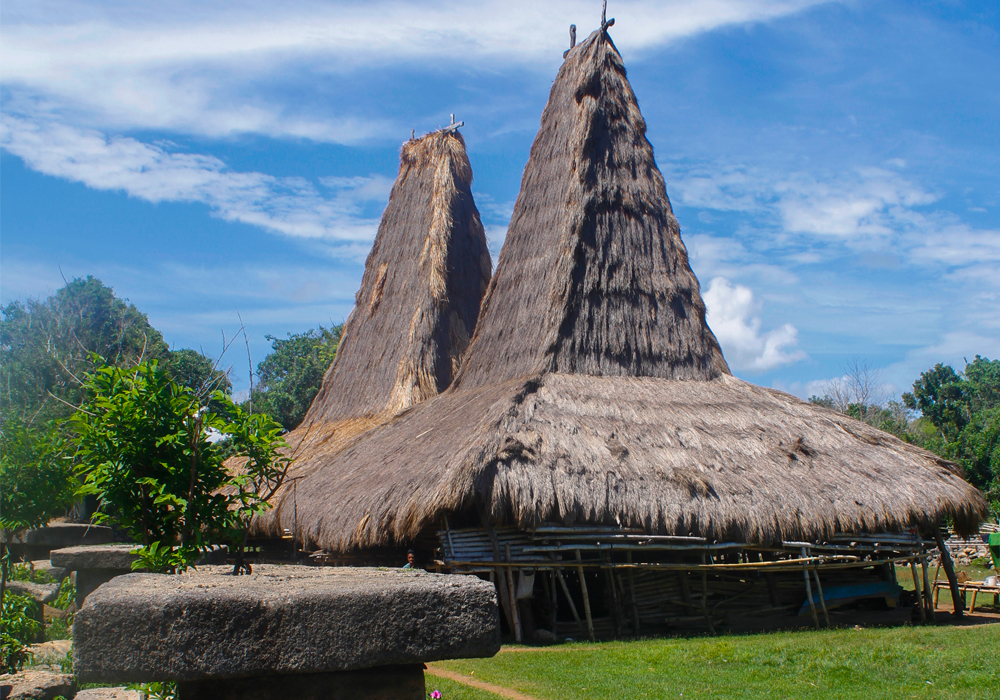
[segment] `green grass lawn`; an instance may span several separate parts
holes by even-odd
[[[784,632],[752,635],[661,639],[597,643],[574,643],[545,649],[504,652],[491,659],[440,662],[443,667],[541,699],[588,698],[740,698],[745,697],[858,699],[899,698],[1000,698],[1000,624],[964,628],[933,626]],[[479,700],[490,695],[427,675],[428,692],[438,687],[446,700]]]

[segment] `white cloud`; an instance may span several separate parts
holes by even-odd
[[[207,205],[215,215],[225,220],[249,224],[290,236],[319,239],[343,246],[341,253],[353,257],[374,238],[378,222],[360,215],[364,202],[387,200],[392,181],[382,176],[342,179],[327,178],[321,183],[333,193],[328,197],[306,179],[291,177],[281,178],[257,172],[231,171],[223,161],[213,156],[172,152],[160,146],[143,143],[133,138],[109,138],[98,132],[48,121],[35,122],[4,114],[0,131],[0,145],[39,172],[81,183],[98,190],[119,190],[146,201],[197,202]]]
[[[759,305],[755,302],[752,291],[747,287],[732,284],[727,278],[715,277],[703,295],[707,308],[707,321],[722,346],[725,355],[731,367],[738,370],[765,371],[806,358],[804,351],[793,349],[798,341],[796,328],[789,323],[762,334],[762,322],[759,316]]]
[[[7,110],[73,112],[81,123],[100,128],[173,130],[212,136],[249,132],[348,143],[384,135],[393,127],[387,122],[350,115],[350,105],[339,104],[335,114],[287,104],[280,90],[289,75],[304,75],[311,81],[328,74],[425,62],[431,71],[450,62],[489,68],[500,62],[535,66],[547,73],[560,61],[570,22],[577,22],[584,36],[598,24],[597,4],[583,0],[435,3],[388,2],[198,3],[194,2],[101,4],[82,2],[6,2],[3,7],[4,42],[0,48]],[[614,31],[619,44],[636,54],[679,38],[727,25],[764,21],[799,11],[817,0],[620,1],[612,7],[618,17]]]

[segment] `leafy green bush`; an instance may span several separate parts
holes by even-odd
[[[81,477],[85,480],[81,493],[96,495],[99,505],[96,520],[118,524],[140,543],[138,567],[168,572],[185,570],[206,546],[227,542],[235,546],[238,570],[243,570],[242,547],[250,518],[268,507],[267,501],[282,480],[290,462],[279,450],[285,447],[280,426],[266,416],[245,411],[222,392],[214,392],[210,406],[203,406],[196,391],[178,384],[154,359],[127,369],[106,365],[95,357],[96,370],[86,376],[84,406],[71,418]]]
[[[11,567],[10,580],[25,581],[35,583],[57,583],[56,579],[47,572],[43,570],[36,569],[29,564],[16,564]]]
[[[0,673],[16,673],[31,656],[27,648],[36,638],[40,628],[39,622],[35,619],[38,604],[28,596],[9,593],[4,594],[0,616],[0,627],[2,627],[0,657]]]

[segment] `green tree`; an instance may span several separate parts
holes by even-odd
[[[3,318],[0,322],[0,390],[3,394],[5,414],[13,411],[27,417],[29,424],[36,415],[41,421],[68,416],[81,397],[79,376],[90,368],[91,353],[98,353],[113,364],[134,364],[142,358],[165,358],[170,352],[161,335],[135,306],[115,297],[113,290],[94,277],[73,279],[46,300],[14,301],[2,309]]]
[[[300,424],[319,390],[324,376],[334,359],[341,336],[342,324],[329,328],[320,327],[300,334],[289,334],[285,340],[269,335],[265,337],[272,342],[273,351],[258,364],[257,373],[260,384],[254,387],[250,402],[254,413],[263,412],[273,417],[287,430],[292,430]]]
[[[903,393],[903,400],[907,407],[921,411],[923,418],[915,426],[916,441],[925,448],[962,465],[971,484],[985,492],[996,510],[1000,511],[1000,360],[989,360],[977,355],[973,362],[967,364],[963,373],[959,374],[953,368],[939,363],[922,374],[914,384],[912,393]]]
[[[141,565],[160,570],[184,570],[205,546],[228,541],[236,547],[238,572],[243,570],[242,547],[249,518],[268,507],[267,499],[277,489],[290,461],[279,453],[285,445],[279,434],[282,428],[264,415],[250,416],[221,391],[214,392],[210,406],[203,406],[195,390],[181,385],[153,359],[129,368],[104,365],[98,357],[96,370],[86,375],[84,404],[71,418],[84,492],[95,495],[100,505],[95,519],[116,523],[142,544],[138,551]],[[226,466],[227,458],[236,458],[233,470]],[[218,412],[211,405],[222,406]]]
[[[10,574],[10,555],[6,545],[11,537],[27,529],[45,524],[52,518],[63,514],[74,502],[76,485],[71,461],[64,454],[63,442],[56,427],[52,425],[43,428],[29,429],[14,416],[0,423],[0,605],[6,598],[6,584]]]
[[[215,369],[211,360],[193,350],[171,351],[160,334],[134,305],[116,297],[112,289],[93,277],[73,279],[46,300],[15,301],[0,310],[0,403],[3,415],[18,414],[29,424],[67,417],[82,400],[82,375],[92,370],[92,354],[104,357],[109,365],[132,366],[144,359],[158,359],[180,384],[194,389],[206,398],[215,390],[230,391],[231,387],[225,373]]]

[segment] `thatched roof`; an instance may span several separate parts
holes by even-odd
[[[492,265],[482,224],[471,193],[472,172],[462,137],[453,127],[407,141],[401,149],[400,169],[367,261],[354,309],[345,324],[334,363],[330,367],[303,423],[286,438],[295,456],[330,450],[403,410],[443,391],[452,381],[467,348],[491,274]],[[322,464],[307,459],[296,461],[290,476],[300,476]],[[286,488],[275,497],[279,504],[290,490]],[[261,522],[270,527],[273,515]]]
[[[484,302],[477,330],[452,387],[348,443],[306,451],[298,459],[319,466],[299,486],[297,504],[300,537],[329,549],[376,546],[409,539],[448,512],[479,508],[493,521],[531,528],[548,521],[641,527],[647,531],[761,542],[934,523],[950,514],[960,529],[974,527],[986,507],[981,495],[960,478],[955,465],[843,415],[732,377],[705,319],[705,309],[620,56],[606,33],[596,32],[569,53],[552,88],[524,176],[507,239]],[[284,527],[293,526],[287,510],[279,516]]]

